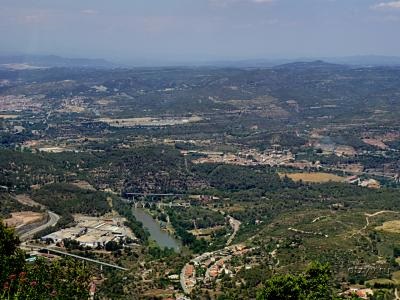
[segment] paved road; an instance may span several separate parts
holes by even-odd
[[[186,194],[183,194],[167,193],[125,193],[125,195],[130,196],[182,196]]]
[[[22,241],[26,240],[30,238],[35,234],[49,227],[53,227],[57,223],[60,218],[61,217],[53,212],[49,211],[48,210],[49,219],[47,223],[32,229],[25,233],[20,236],[20,238]]]
[[[20,236],[20,240],[23,241],[27,240],[37,233],[49,227],[55,226],[55,225],[58,221],[60,218],[60,216],[51,211],[47,211],[48,215],[49,215],[49,219],[47,223],[39,226],[28,231],[24,233]],[[22,195],[15,195],[14,199],[22,204],[30,206],[38,206],[43,209],[47,208],[43,205],[39,203],[34,201],[28,196],[24,194],[20,194]]]
[[[390,175],[388,175],[378,172],[369,172],[361,171],[361,172],[346,170],[342,169],[328,166],[320,166],[321,170],[332,171],[345,172],[350,174],[357,175],[371,175],[379,177],[389,178],[390,179],[394,179],[394,176]]]

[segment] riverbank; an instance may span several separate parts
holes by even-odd
[[[159,247],[163,248],[167,247],[168,248],[173,248],[176,252],[180,252],[182,247],[181,243],[170,234],[162,229],[159,222],[153,218],[153,216],[144,209],[137,207],[139,208],[132,207],[132,213],[137,220],[142,223],[144,228],[149,232],[151,238],[157,243]]]

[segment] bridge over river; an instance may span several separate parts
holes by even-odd
[[[155,198],[174,197],[180,199],[186,194],[161,193],[125,193],[125,198],[121,198],[126,202],[132,204],[136,208],[140,207],[143,208],[158,207],[156,208],[169,207],[169,208],[176,207],[190,207],[191,205],[189,201],[183,202],[176,202],[174,201],[164,202],[160,200],[154,200]],[[145,200],[149,198],[149,197],[153,200]]]

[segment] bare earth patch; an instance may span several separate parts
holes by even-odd
[[[80,106],[74,105],[67,105],[62,108],[64,109],[59,109],[58,112],[72,112],[81,113],[85,111],[85,108]]]
[[[105,106],[110,104],[115,103],[115,101],[106,99],[101,99],[95,102],[97,103],[97,104]]]
[[[0,114],[0,119],[14,119],[18,117],[18,115],[4,114],[6,115]]]
[[[389,147],[380,140],[371,138],[365,138],[364,137],[363,142],[369,145],[375,146],[376,147],[380,149],[386,149]]]
[[[72,184],[82,189],[91,190],[91,191],[95,191],[95,189],[89,182],[81,180],[73,182],[72,183]]]
[[[42,221],[45,217],[45,215],[46,214],[37,212],[25,211],[26,212],[21,212],[11,213],[12,217],[4,220],[5,224],[7,224],[7,226],[17,228],[30,224]]]

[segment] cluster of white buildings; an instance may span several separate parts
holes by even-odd
[[[103,247],[110,241],[125,241],[127,238],[134,239],[134,235],[131,230],[123,225],[125,219],[119,218],[100,218],[80,216],[76,217],[77,225],[73,227],[62,229],[56,232],[47,235],[40,238],[44,241],[49,241],[55,243],[59,243],[66,239],[78,241],[81,246],[90,248]]]

